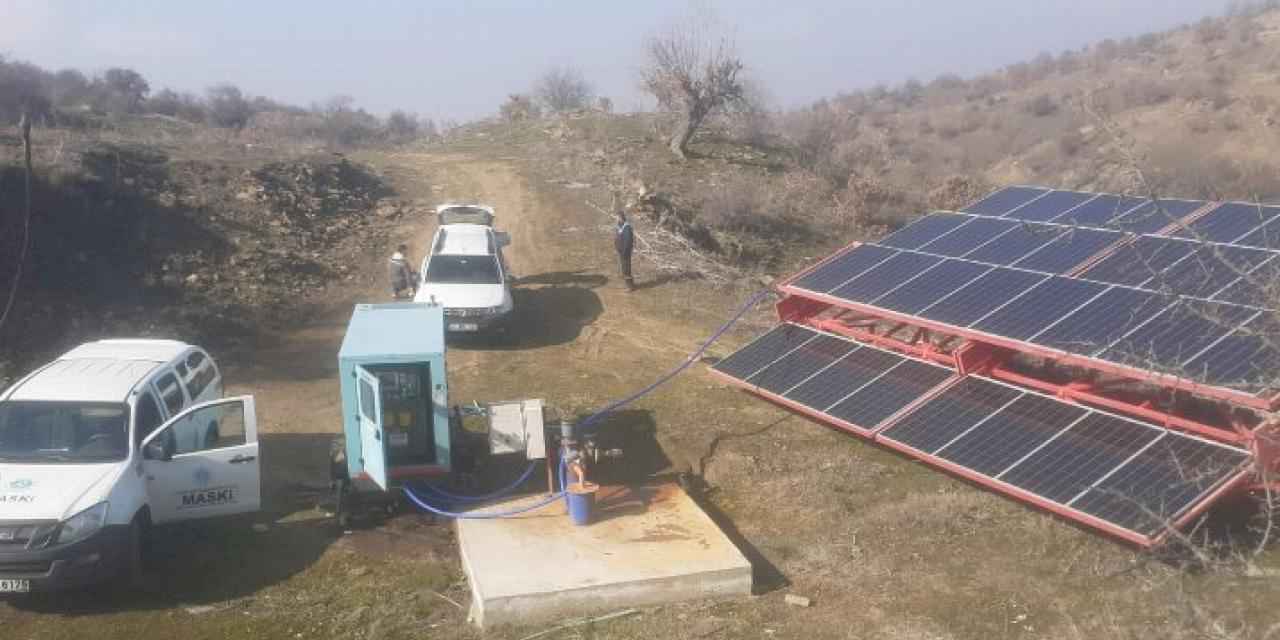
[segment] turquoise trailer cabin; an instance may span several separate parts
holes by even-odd
[[[386,491],[393,480],[449,474],[451,466],[450,428],[443,307],[424,303],[356,304],[338,355],[347,474],[354,482],[370,481]]]

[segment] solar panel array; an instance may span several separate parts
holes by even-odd
[[[1216,490],[1246,471],[1249,452],[1025,391],[981,376],[957,376],[949,369],[785,322],[715,365],[714,369],[761,393],[801,407],[832,422],[922,458],[982,480],[1006,493],[1035,499],[1088,522],[1090,517],[1150,542],[1163,528],[1203,502]]]
[[[1207,384],[1257,393],[1270,386],[1266,373],[1280,366],[1280,355],[1267,338],[1280,335],[1269,307],[1266,285],[1280,275],[1280,207],[1181,200],[1150,201],[1144,198],[1009,186],[956,213],[932,213],[877,242],[851,247],[791,282],[790,287],[835,301],[877,307],[943,324],[1138,369],[1192,376]]]

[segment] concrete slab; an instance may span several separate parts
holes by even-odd
[[[571,524],[562,503],[513,518],[456,521],[462,560],[472,591],[471,620],[479,626],[535,623],[627,608],[707,598],[750,595],[753,575],[749,561],[678,485],[662,484],[643,487],[602,487],[597,496],[596,520],[582,528]],[[535,495],[485,509],[514,508],[543,498]]]

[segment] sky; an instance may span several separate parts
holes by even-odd
[[[73,67],[93,73],[118,65],[139,70],[156,90],[166,87],[195,92],[222,81],[237,84],[247,92],[306,106],[339,94],[352,95],[360,106],[381,115],[398,108],[437,119],[465,120],[492,114],[508,94],[527,91],[539,75],[552,66],[574,66],[621,111],[646,108],[649,103],[637,86],[645,38],[692,12],[689,0],[553,0],[516,2],[416,0],[0,0],[0,54],[51,68]],[[947,71],[971,76],[1049,52],[1076,49],[1102,39],[1141,35],[1222,13],[1226,0],[704,0],[733,35],[747,70],[781,108],[799,106],[836,93],[914,78],[925,81]]]

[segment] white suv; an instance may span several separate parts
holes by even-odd
[[[148,527],[155,524],[256,511],[261,506],[255,409],[252,396],[222,399],[222,377],[212,358],[200,348],[175,340],[101,340],[81,345],[0,392],[0,594],[44,590],[102,581],[120,575],[137,581],[141,571],[142,543]]]
[[[443,306],[446,317],[446,330],[455,333],[506,330],[513,310],[510,276],[501,249],[510,242],[508,234],[492,229],[494,211],[492,207],[481,205],[447,204],[437,207],[439,226],[432,241],[430,254],[422,261],[421,282],[415,297],[415,302],[433,302]]]

